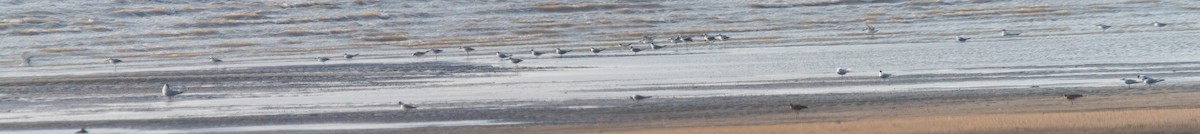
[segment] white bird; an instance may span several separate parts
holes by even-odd
[[[1147,86],[1152,87],[1153,85],[1154,84],[1160,82],[1165,81],[1165,79],[1157,79],[1152,77],[1141,75],[1139,75],[1138,78],[1140,78],[1143,82],[1147,84]]]
[[[642,43],[653,43],[653,37],[649,35],[645,36],[643,36],[642,40],[639,41]]]
[[[673,38],[669,38],[669,41],[674,44],[682,43],[683,42],[682,38],[676,37],[671,37]]]
[[[716,37],[712,36],[711,36],[706,33],[707,34],[702,35],[704,36],[704,41],[707,43],[714,42],[716,41]]]
[[[729,39],[730,39],[730,37],[722,34],[718,34],[716,37],[717,40],[721,41],[725,41]]]
[[[849,70],[844,68],[837,68],[836,73],[837,74],[844,77],[844,75],[852,71]]]
[[[1013,32],[1009,32],[1005,29],[1002,29],[1001,31],[1001,35],[1004,36],[1016,36],[1020,34],[1020,33]]]
[[[162,94],[170,99],[174,97],[175,96],[182,94],[185,92],[183,89],[177,90],[171,89],[171,87],[169,84],[165,83],[164,82],[162,89]]]
[[[536,57],[541,57],[539,56],[545,53],[543,52],[535,51],[534,49],[530,49],[531,54],[535,56]]]
[[[1099,24],[1094,25],[1101,29],[1106,31],[1108,29],[1112,27],[1108,25]]]
[[[352,54],[344,53],[343,56],[345,59],[351,59],[359,55],[360,54]]]
[[[634,55],[637,55],[638,52],[643,51],[643,49],[634,47],[635,46],[629,46],[629,48],[633,53],[634,51]]]
[[[497,57],[502,59],[503,61],[503,58],[507,58],[511,56],[510,54],[505,54],[498,51],[497,50],[496,55]]]
[[[558,48],[557,49],[556,47],[555,52],[561,56],[558,57],[560,57],[565,54],[572,51],[573,50],[565,50]]]
[[[649,47],[651,50],[655,50],[660,49],[665,47],[666,46],[655,45],[654,43],[650,43],[649,46]]]
[[[1131,88],[1131,86],[1130,85],[1138,83],[1141,83],[1141,81],[1135,79],[1131,79],[1123,78],[1120,80],[1123,80],[1126,85],[1127,83],[1127,88]]]
[[[599,48],[591,47],[590,50],[594,55],[596,55],[600,52],[606,49],[602,48]]]
[[[957,40],[960,42],[964,42],[972,38],[961,37],[963,36],[957,36]]]
[[[1154,26],[1159,27],[1163,27],[1167,25],[1168,25],[1168,24],[1155,21],[1156,22],[1150,23]]]
[[[884,79],[882,80],[887,80],[893,75],[889,73],[884,73],[881,69],[879,72],[879,78]]]
[[[638,95],[634,95],[629,97],[630,100],[634,100],[636,104],[637,103],[641,101],[639,100],[642,100],[647,99],[653,97],[651,96],[644,96]]]
[[[418,108],[417,107],[413,105],[409,104],[406,104],[401,101],[398,102],[398,103],[401,107],[402,110],[406,111],[410,110],[414,110]]]

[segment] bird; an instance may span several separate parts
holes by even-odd
[[[1130,85],[1134,84],[1141,83],[1141,81],[1135,79],[1131,79],[1124,78],[1120,79],[1123,80],[1126,85],[1127,83],[1127,88],[1130,88],[1131,90],[1131,86]]]
[[[709,42],[714,42],[716,41],[716,37],[712,36],[711,36],[706,33],[707,34],[702,35],[704,36],[704,39],[706,43]]]
[[[461,51],[462,49],[469,58],[470,54],[471,51],[475,51],[475,49],[471,47],[461,46],[460,49]]]
[[[1154,26],[1159,27],[1163,27],[1169,24],[1158,22],[1159,21],[1154,21],[1156,22],[1150,23]]]
[[[730,37],[722,34],[718,34],[716,37],[717,40],[721,41],[725,41],[729,39],[730,39]]]
[[[840,76],[844,77],[844,75],[852,71],[848,70],[850,69],[841,68],[837,68],[836,70],[836,74],[840,75]]]
[[[116,72],[117,64],[123,62],[122,60],[114,58],[110,58],[106,61],[109,63],[113,65],[113,72]]]
[[[565,54],[572,51],[573,50],[565,50],[558,48],[556,48],[555,51],[558,55],[559,53],[559,57],[560,57]]]
[[[797,116],[799,116],[799,111],[804,110],[802,109],[806,109],[809,107],[805,105],[789,104],[792,110],[795,111]]]
[[[640,42],[645,44],[649,43],[653,43],[653,37],[650,35],[645,35],[647,36],[643,36],[642,40],[640,40]]]
[[[650,43],[649,46],[650,49],[651,47],[651,50],[655,50],[660,49],[665,47],[666,46],[655,45],[654,43]]]
[[[535,51],[534,49],[530,49],[531,54],[535,56],[536,57],[541,57],[539,56],[545,53],[543,52]]]
[[[889,73],[884,73],[881,69],[879,72],[879,78],[884,79],[882,80],[887,80],[893,75]]]
[[[441,53],[442,51],[443,53],[443,50],[434,48],[432,48],[428,50],[425,52],[433,54],[435,59],[433,60],[437,60],[437,55]]]
[[[21,57],[21,62],[22,60],[21,66],[25,67],[29,67],[32,66],[31,61],[31,59],[34,57],[28,54],[30,53],[29,51],[25,51],[20,55]]]
[[[639,100],[643,100],[646,99],[653,97],[651,96],[646,96],[638,95],[634,95],[629,97],[630,100],[634,100],[636,104],[637,103],[641,101]]]
[[[415,52],[411,55],[417,57],[421,57],[425,55],[427,52],[428,51],[418,51],[420,52]]]
[[[496,53],[497,57],[502,59],[510,57],[512,55],[502,53],[498,51]]]
[[[1105,31],[1110,28],[1111,28],[1111,26],[1102,24],[1096,24],[1094,25],[1101,29]]]
[[[873,34],[878,32],[878,31],[875,27],[871,26],[868,24],[869,25],[865,25],[867,26],[861,30],[864,31],[868,33],[869,34]]]
[[[670,42],[674,44],[682,43],[684,41],[679,37],[673,37],[668,39],[669,41]]]
[[[1021,33],[1009,32],[1005,29],[1002,29],[1001,31],[1001,35],[1004,36],[1016,36],[1020,34]]]
[[[522,59],[515,58],[511,58],[511,57],[507,59],[510,61],[515,65],[519,67],[519,63],[523,61]]]
[[[215,63],[219,63],[224,61],[220,59],[215,57],[210,56],[210,62]]]
[[[343,56],[345,59],[351,59],[359,55],[360,54],[355,53],[357,54],[352,54],[344,53]]]
[[[75,134],[86,134],[90,133],[86,130],[86,127],[82,127],[81,129],[75,132]]]
[[[972,38],[963,37],[961,36],[957,36],[957,40],[960,42],[965,42],[970,39]]]
[[[600,52],[606,49],[602,48],[599,48],[591,47],[590,50],[594,55],[596,55]]]
[[[643,50],[644,49],[633,47],[635,46],[629,46],[629,48],[634,54],[635,55],[639,52]]]
[[[679,35],[678,34],[677,39],[683,42],[685,47],[685,51],[686,50],[690,49],[688,45],[688,42],[693,42],[693,40],[691,36],[684,37],[683,35]]]
[[[401,107],[402,110],[406,111],[410,110],[414,110],[418,108],[417,107],[413,105],[409,104],[406,104],[401,101],[398,102],[398,103]]]
[[[632,43],[626,44],[619,43],[615,46],[622,47],[627,47],[632,45]]]
[[[1064,94],[1063,96],[1071,103],[1069,104],[1073,104],[1073,101],[1079,98],[1083,97],[1083,95],[1079,94]]]
[[[1141,75],[1139,75],[1138,78],[1140,78],[1143,82],[1147,84],[1147,86],[1152,87],[1153,85],[1154,84],[1160,82],[1165,81],[1165,79],[1157,79],[1152,77]]]
[[[323,64],[325,62],[329,60],[330,60],[330,58],[324,57],[317,57],[316,59]]]
[[[179,90],[173,90],[169,84],[165,83],[163,83],[162,92],[162,94],[168,98],[169,100],[175,96],[185,93],[183,89]]]

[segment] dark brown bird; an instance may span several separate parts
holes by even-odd
[[[81,129],[75,132],[75,134],[86,134],[90,133],[85,129],[87,128],[81,128]]]
[[[1083,97],[1083,95],[1079,94],[1064,94],[1066,95],[1062,95],[1072,104],[1073,104],[1073,101],[1079,98]]]
[[[791,109],[796,112],[796,115],[799,116],[799,111],[804,110],[802,109],[806,109],[809,107],[805,105],[790,104]]]

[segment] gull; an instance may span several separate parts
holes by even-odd
[[[635,46],[629,46],[629,48],[633,53],[634,51],[634,55],[637,55],[638,52],[643,51],[643,49],[634,47]]]
[[[602,48],[598,48],[600,49],[593,47],[591,47],[590,50],[594,55],[596,55],[600,52],[606,49]]]
[[[541,57],[539,56],[545,53],[543,52],[535,51],[534,49],[530,49],[531,54],[535,56],[536,57]]]
[[[706,43],[710,42],[714,42],[716,41],[716,37],[712,36],[711,36],[706,33],[707,34],[702,35],[704,36],[704,39]]]
[[[716,39],[721,41],[725,41],[729,39],[730,39],[730,37],[722,34],[718,34],[716,37]]]
[[[1004,36],[1016,36],[1022,33],[1009,32],[1005,29],[1002,29],[1001,31],[1001,35]]]
[[[836,74],[840,75],[840,76],[844,77],[844,75],[852,71],[849,70],[844,68],[837,68],[836,70]]]
[[[1130,88],[1131,90],[1131,86],[1130,85],[1138,83],[1141,83],[1141,81],[1135,79],[1131,79],[1124,78],[1120,79],[1123,80],[1126,85],[1127,83],[1127,88]]]
[[[316,59],[323,64],[327,61],[331,59],[330,58],[324,57],[317,57]]]
[[[615,46],[622,47],[627,47],[632,45],[632,43],[626,44],[619,43]]]
[[[556,48],[555,51],[558,55],[559,53],[559,57],[560,57],[565,54],[572,51],[573,50],[565,50],[558,48]]]
[[[1143,82],[1147,84],[1147,86],[1152,87],[1153,85],[1154,84],[1160,82],[1165,81],[1165,79],[1157,79],[1152,77],[1141,75],[1139,75],[1138,78],[1140,78]]]
[[[179,90],[175,90],[171,89],[170,85],[166,83],[163,83],[162,92],[162,94],[168,98],[169,100],[173,98],[173,97],[184,93],[184,91],[183,89]]]
[[[653,37],[650,35],[645,35],[647,36],[643,36],[642,40],[640,40],[640,42],[645,44],[646,43],[653,43]]]
[[[343,56],[345,59],[349,59],[348,60],[353,58],[359,55],[360,54],[355,53],[357,54],[352,54],[344,53]]]
[[[650,43],[649,46],[650,49],[651,47],[651,50],[655,50],[660,49],[666,46],[655,45],[654,43]]]
[[[653,97],[651,96],[644,96],[638,95],[634,95],[629,97],[630,100],[634,100],[636,104],[637,103],[641,101],[639,100],[642,100],[647,99]]]
[[[1150,23],[1154,26],[1159,27],[1163,27],[1169,24],[1158,22],[1159,21],[1154,21],[1156,22]]]
[[[497,51],[496,54],[498,58],[502,58],[503,61],[503,58],[507,58],[511,56],[512,55],[502,53],[499,51]]]
[[[972,38],[963,37],[961,36],[957,36],[957,40],[960,42],[965,42],[970,39]]]
[[[409,104],[406,104],[401,101],[398,102],[398,103],[401,107],[402,110],[406,111],[410,110],[414,110],[418,108],[417,107],[413,105]]]
[[[1108,25],[1099,24],[1094,25],[1101,29],[1105,31],[1110,28],[1112,27]]]

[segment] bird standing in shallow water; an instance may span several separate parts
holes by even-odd
[[[1154,26],[1159,27],[1163,27],[1168,25],[1169,24],[1159,22],[1155,21],[1157,22],[1150,23]]]
[[[425,52],[428,52],[433,54],[435,58],[434,60],[437,60],[438,54],[444,51],[440,49],[432,48],[434,49],[430,49]]]
[[[999,32],[1001,32],[1001,35],[1005,37],[1010,36],[1016,36],[1021,34],[1019,33],[1013,32],[1009,32],[1005,29],[1003,29]]]
[[[643,49],[634,47],[635,46],[629,46],[628,48],[635,54],[633,55],[637,55],[638,52],[643,51]]]
[[[535,57],[539,57],[540,59],[540,55],[544,54],[544,52],[535,51],[534,49],[530,49],[531,54],[535,56]]]
[[[469,58],[470,54],[470,52],[475,51],[475,49],[471,47],[470,47],[463,46],[459,48],[464,51],[466,56]]]
[[[606,49],[602,48],[599,48],[591,47],[590,50],[594,55],[596,55],[600,52]]]
[[[117,66],[117,64],[123,62],[122,60],[114,58],[110,58],[107,60],[105,60],[109,63],[113,65],[113,72],[116,72]]]
[[[665,47],[666,46],[655,45],[654,43],[650,43],[649,46],[650,49],[651,47],[651,50],[655,50],[660,49]]]
[[[1157,79],[1152,77],[1141,75],[1140,75],[1137,77],[1143,81],[1143,82],[1147,84],[1148,87],[1153,87],[1154,84],[1160,82],[1165,81],[1165,79]]]
[[[837,74],[842,77],[844,77],[844,75],[850,72],[850,70],[843,68],[837,68],[836,73]]]
[[[963,36],[957,36],[957,40],[960,42],[965,42],[970,39],[972,38],[961,37]]]
[[[184,91],[183,89],[177,90],[172,89],[170,85],[166,83],[163,83],[162,92],[162,94],[168,98],[168,100],[171,100],[173,97],[184,93]]]
[[[331,59],[329,58],[323,57],[320,57],[316,58],[316,59],[323,64],[327,61]]]
[[[1127,88],[1131,89],[1131,86],[1132,84],[1141,83],[1141,81],[1133,79],[1122,78],[1121,80],[1123,80],[1126,85],[1127,83]]]
[[[401,101],[397,103],[402,107],[400,108],[405,111],[411,110],[413,110],[417,109],[417,107],[413,105],[409,104],[406,104]]]
[[[1098,24],[1094,25],[1101,29],[1103,30],[1101,31],[1106,31],[1108,29],[1112,27],[1108,25]]]
[[[558,55],[559,53],[559,57],[563,57],[561,56],[567,53],[573,51],[571,50],[565,50],[558,48],[556,48],[555,51]]]
[[[353,58],[359,55],[360,54],[351,54],[345,53],[344,52],[343,57],[348,60]]]

